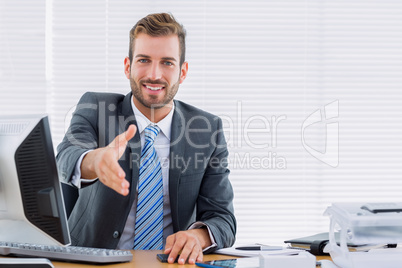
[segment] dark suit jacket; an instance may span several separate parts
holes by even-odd
[[[228,152],[222,129],[222,122],[218,117],[176,100],[171,132],[169,184],[172,221],[174,232],[185,230],[195,221],[201,221],[208,225],[216,241],[219,248],[231,246],[235,241],[236,225],[232,203],[233,191],[228,178],[227,160]],[[124,154],[119,162],[126,174],[126,178],[130,183],[131,187],[129,195],[125,197],[105,186],[98,180],[94,183],[79,190],[79,198],[69,218],[69,223],[72,245],[107,248],[116,248],[132,205],[136,197],[136,187],[138,182],[139,162],[141,151],[140,137],[138,131],[134,138],[130,141]],[[131,93],[125,96],[120,94],[104,93],[86,93],[81,98],[73,115],[70,126],[62,142],[58,147],[57,163],[60,177],[65,183],[70,181],[77,161],[82,153],[88,150],[106,146],[119,134],[124,132],[130,124],[137,124],[131,105]]]

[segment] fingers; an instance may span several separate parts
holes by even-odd
[[[180,241],[180,243],[176,240],[180,239],[181,232],[179,232],[177,233],[172,235],[167,238],[167,240],[165,248],[166,248],[165,253],[166,254],[170,253],[168,258],[168,262],[170,263],[174,263],[182,248],[182,244]],[[180,264],[180,259],[178,261]]]
[[[133,138],[135,134],[137,129],[135,125],[130,125],[126,131],[116,137],[114,141],[110,144],[113,146],[114,145],[117,147],[121,147],[121,146],[125,147],[127,145],[128,141],[132,139]]]
[[[115,154],[111,148],[101,148],[103,149],[101,153],[97,158],[97,162],[95,164],[95,171],[97,176],[102,183],[111,188],[117,192],[125,196],[129,193],[129,182],[125,178],[125,173],[118,163]]]
[[[202,250],[198,251],[192,251],[188,259],[188,263],[191,264],[195,264],[197,262],[202,262],[203,260],[203,254]]]
[[[97,172],[99,180],[105,185],[114,190],[120,194],[124,196],[128,195],[129,191],[129,186],[130,186],[129,182],[125,179],[125,174],[123,173],[118,174],[120,173],[112,172],[109,168],[105,167],[107,168],[100,168],[98,172]]]
[[[203,257],[202,248],[198,237],[188,230],[189,231],[185,231],[179,232],[168,237],[166,241],[165,254],[169,254],[168,261],[170,263],[174,263],[175,259],[179,256],[178,263],[184,265],[187,259],[189,264],[195,264],[196,261],[202,261]]]
[[[188,258],[188,263],[191,264],[195,264],[196,259],[197,259],[200,254],[202,255],[202,250],[197,241],[193,240],[188,240],[183,246],[183,248],[180,254],[179,261],[178,259],[179,264],[185,264],[185,263]]]
[[[174,234],[169,236],[166,239],[165,249],[164,252],[165,254],[169,254],[171,251],[174,244],[176,235]]]
[[[137,129],[135,125],[130,125],[127,130],[127,131],[119,135],[106,147],[98,154],[95,164],[95,168],[96,174],[102,183],[111,188],[117,192],[125,196],[129,194],[129,182],[125,178],[126,175],[123,169],[119,165],[118,161],[121,157],[126,149],[127,144],[129,140],[133,138]]]
[[[134,125],[130,125],[127,130],[126,133],[125,138],[127,142],[133,138],[137,130],[137,127]]]

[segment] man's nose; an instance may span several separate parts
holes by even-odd
[[[159,63],[153,62],[151,66],[151,68],[149,72],[149,78],[153,80],[157,80],[161,78],[162,78],[162,72],[161,67]]]

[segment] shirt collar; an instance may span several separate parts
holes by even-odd
[[[144,131],[147,126],[152,125],[156,125],[154,124],[156,123],[151,122],[146,116],[141,113],[135,105],[133,101],[134,96],[132,96],[131,101],[131,105],[137,122],[138,130],[140,134]],[[171,136],[171,128],[174,110],[175,106],[173,101],[172,108],[168,115],[158,122],[156,124],[159,127],[161,131],[168,139],[170,142]]]

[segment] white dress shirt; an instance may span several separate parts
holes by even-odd
[[[163,186],[163,244],[165,244],[167,236],[173,233],[173,228],[171,214],[169,191],[169,161],[171,129],[174,107],[173,105],[172,108],[168,115],[156,124],[160,128],[160,132],[156,137],[154,143],[155,150],[160,161],[162,170]],[[135,214],[136,216],[137,199],[135,199],[126,222],[126,224],[117,247],[119,249],[132,249],[134,244]],[[155,125],[139,111],[131,99],[131,103],[136,120],[138,129],[137,130],[140,134],[141,144],[141,148],[143,148],[145,143],[145,128],[150,125]],[[138,195],[138,184],[137,186],[136,195]]]

